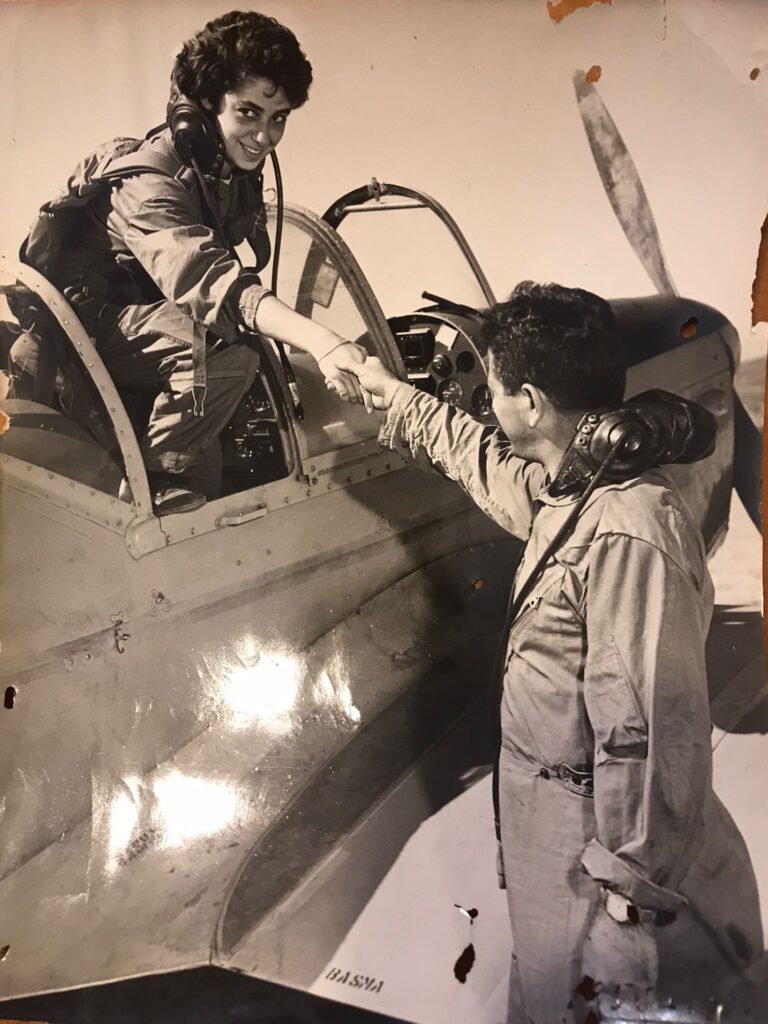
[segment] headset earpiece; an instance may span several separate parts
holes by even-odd
[[[190,167],[195,161],[203,172],[219,171],[224,161],[224,146],[214,120],[202,108],[185,97],[180,95],[169,103],[167,117],[174,147],[182,161]]]
[[[604,480],[613,482],[629,480],[639,476],[648,469],[662,465],[689,464],[707,457],[715,450],[717,425],[714,415],[706,408],[681,396],[657,389],[644,392],[626,401],[618,408],[601,413],[593,412],[583,416],[550,488],[552,494],[582,491],[598,471],[604,472]],[[610,466],[606,461],[611,454]]]

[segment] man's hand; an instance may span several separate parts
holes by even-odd
[[[337,393],[343,400],[355,403],[364,403],[369,410],[372,408],[370,400],[360,387],[357,376],[366,360],[367,352],[362,346],[352,342],[343,342],[318,361],[318,365],[326,380],[326,386]]]
[[[357,376],[366,396],[371,404],[366,406],[370,412],[370,407],[380,410],[388,408],[400,383],[399,379],[386,368],[377,357],[370,356],[356,371]]]

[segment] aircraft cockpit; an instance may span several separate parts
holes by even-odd
[[[0,260],[0,393],[13,425],[0,439],[3,472],[40,487],[42,495],[124,534],[135,557],[169,543],[251,521],[274,511],[396,471],[404,465],[399,455],[378,449],[379,417],[329,394],[314,358],[295,350],[288,351],[302,409],[297,408],[275,347],[267,343],[259,376],[210,452],[199,486],[208,502],[198,511],[160,517],[154,514],[138,441],[151,408],[152,394],[118,394],[94,346],[66,300],[39,273],[4,259]],[[448,212],[425,193],[375,181],[340,197],[321,217],[297,206],[284,207],[276,294],[298,312],[359,343],[413,385],[489,424],[493,419],[484,363],[477,341],[481,320],[478,311],[496,300],[467,242]],[[698,349],[712,348],[712,362],[694,388],[675,297],[614,302],[628,354],[631,394],[657,379],[655,357],[663,362],[666,385],[696,398],[715,412],[726,440],[731,429],[729,352],[734,345],[721,316],[699,304],[685,304],[699,319]],[[708,504],[702,487],[697,504]],[[274,230],[277,210],[269,211]]]
[[[384,314],[410,384],[486,422],[493,422],[485,368],[475,340],[480,322],[476,312],[494,303],[494,296],[488,281],[460,229],[446,209],[427,194],[402,186],[374,181],[341,197],[325,212],[323,219],[344,235],[373,288]]]
[[[361,344],[414,385],[483,418],[491,413],[482,359],[471,337],[478,321],[472,310],[493,301],[491,290],[463,236],[446,211],[426,195],[396,186],[380,186],[374,182],[339,199],[322,217],[292,205],[284,209],[277,294],[304,315]],[[0,438],[0,457],[18,462],[17,468],[43,487],[98,515],[99,522],[129,522],[129,505],[138,518],[154,518],[138,442],[147,421],[154,393],[118,393],[96,350],[66,299],[36,271],[3,258],[0,264],[0,393],[13,428]],[[329,394],[314,359],[302,352],[288,351],[302,407],[296,409],[276,351],[269,344],[262,370],[209,455],[199,487],[209,499],[204,511],[182,517],[198,532],[238,523],[270,509],[398,468],[398,458],[381,459],[377,446],[378,418]],[[450,299],[422,295],[426,272],[417,262],[426,252],[435,268],[436,284]],[[402,215],[415,209],[437,213],[405,231],[413,246],[404,252]],[[356,256],[336,230],[343,220]],[[368,231],[369,214],[386,212],[388,218],[376,218],[376,231]],[[173,523],[172,534],[184,528]]]

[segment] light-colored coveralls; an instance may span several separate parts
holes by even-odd
[[[261,284],[254,270],[243,269],[224,245],[213,225],[192,171],[185,167],[174,151],[168,128],[143,142],[135,152],[137,163],[145,151],[158,150],[177,171],[176,176],[150,171],[130,175],[98,194],[81,212],[77,233],[62,254],[52,279],[59,288],[82,288],[112,307],[114,312],[88,321],[88,305],[77,308],[119,390],[157,393],[141,445],[147,469],[186,472],[199,465],[206,450],[230,419],[258,369],[258,354],[246,344],[233,344],[242,328],[254,329],[257,305],[269,290]],[[231,246],[249,240],[260,255],[256,265],[263,266],[270,257],[260,172],[235,172],[227,179],[209,183],[217,215]],[[193,346],[197,340],[205,350],[206,386],[203,416],[193,416]],[[70,193],[78,191],[99,163],[90,157],[74,173],[68,185]],[[89,304],[95,312],[100,302]]]
[[[742,836],[712,788],[711,737],[704,646],[714,600],[701,534],[668,475],[655,469],[629,482],[597,488],[568,539],[553,556],[512,627],[507,648],[501,712],[500,802],[502,847],[513,942],[509,1024],[557,1024],[571,1019],[574,991],[586,975],[606,986],[627,985],[692,1002],[717,997],[763,949],[756,881]],[[381,444],[423,456],[462,486],[479,507],[510,533],[528,541],[514,586],[521,586],[577,500],[549,495],[544,467],[515,457],[503,433],[404,385],[398,390],[381,429]],[[603,907],[604,889],[614,890],[645,911],[674,911],[674,923],[618,923]],[[593,773],[594,796],[562,771],[560,765]]]

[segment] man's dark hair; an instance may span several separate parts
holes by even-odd
[[[207,103],[217,112],[224,94],[233,90],[245,77],[261,77],[269,80],[284,92],[292,107],[299,107],[306,101],[312,78],[312,68],[293,33],[273,18],[253,11],[243,12],[233,11],[207,23],[204,29],[185,42],[175,61],[171,79],[182,94],[200,105]]]
[[[623,399],[625,382],[625,363],[613,311],[606,301],[587,291],[554,284],[541,284],[525,281],[518,284],[507,300],[496,304],[486,313],[480,340],[482,345],[493,354],[496,374],[508,395],[517,392],[525,382],[541,389],[560,411],[584,411],[619,405]]]

